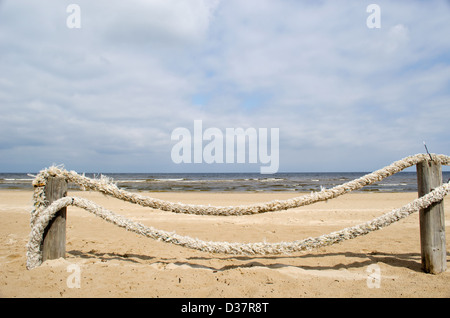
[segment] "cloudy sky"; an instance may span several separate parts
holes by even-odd
[[[279,171],[373,171],[408,155],[424,152],[423,140],[431,152],[450,154],[450,1],[375,1],[213,0],[51,1],[0,0],[0,172],[35,172],[54,164],[63,164],[68,169],[80,172],[132,172],[259,171],[260,164],[175,164],[171,158],[171,150],[176,142],[171,139],[172,130],[183,126],[192,131],[194,120],[202,120],[203,128],[279,128]],[[367,6],[375,2],[381,10],[381,28],[369,28]],[[72,2],[80,7],[80,28],[68,28],[73,12],[67,9]]]

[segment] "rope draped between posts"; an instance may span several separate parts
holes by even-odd
[[[150,208],[177,213],[182,213],[204,215],[220,215],[225,216],[254,214],[284,210],[295,208],[335,198],[349,192],[360,189],[366,186],[382,180],[418,163],[430,159],[429,154],[418,154],[397,161],[388,166],[359,178],[331,188],[305,195],[285,200],[275,200],[263,203],[250,205],[230,206],[216,206],[175,203],[145,196],[120,189],[108,178],[103,176],[99,179],[93,179],[80,175],[73,171],[69,171],[56,167],[51,167],[42,171],[38,174],[33,182],[35,189],[34,198],[35,208],[32,212],[32,217],[38,214],[39,210],[44,209],[46,205],[44,190],[45,185],[48,177],[63,177],[69,182],[77,184],[83,189],[97,191],[116,198]],[[443,165],[450,165],[450,157],[443,155],[433,155],[433,160]]]
[[[87,199],[75,197],[64,197],[52,203],[39,217],[36,221],[30,236],[27,255],[27,269],[33,269],[41,264],[41,253],[40,248],[43,237],[44,230],[51,219],[59,210],[70,205],[82,208],[105,220],[118,226],[146,237],[192,249],[212,253],[258,255],[277,254],[284,254],[312,249],[334,244],[360,236],[385,227],[437,202],[441,201],[450,190],[450,183],[446,183],[428,194],[411,202],[406,205],[367,222],[322,236],[289,242],[270,243],[266,242],[252,243],[238,243],[205,241],[195,238],[179,235],[175,233],[156,229],[149,227],[116,214],[102,207]]]
[[[426,195],[413,201],[406,205],[367,222],[319,237],[289,242],[270,243],[266,242],[250,243],[210,242],[149,227],[116,214],[86,199],[74,197],[65,197],[57,200],[47,207],[44,190],[47,178],[52,177],[64,177],[67,181],[79,184],[82,188],[95,190],[120,199],[152,208],[179,213],[185,213],[217,215],[239,215],[278,211],[298,207],[333,198],[381,180],[418,163],[430,159],[429,155],[419,154],[395,162],[389,166],[357,179],[335,187],[295,198],[281,201],[277,200],[261,204],[226,207],[220,207],[175,203],[146,197],[120,189],[107,178],[94,180],[57,167],[52,167],[41,172],[34,180],[35,192],[33,197],[35,202],[31,217],[31,230],[27,253],[27,269],[38,267],[42,262],[42,254],[41,245],[45,228],[53,217],[60,209],[72,205],[86,210],[118,226],[147,237],[169,243],[189,248],[212,253],[260,255],[289,253],[307,250],[334,244],[363,235],[381,229],[437,202],[441,201],[450,190],[450,183],[443,184]],[[443,155],[432,155],[433,160],[444,165],[450,165],[450,157]]]

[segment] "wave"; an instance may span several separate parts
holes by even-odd
[[[137,183],[156,182],[174,182],[183,181],[186,179],[182,178],[176,178],[168,179],[164,178],[162,179],[154,178],[156,179],[151,178],[153,179],[138,179],[122,180],[118,180],[115,182],[122,183]]]
[[[261,179],[258,181],[265,182],[281,181],[285,181],[287,179],[283,178],[263,178],[265,179]]]
[[[134,191],[209,191],[213,192],[232,191],[256,191],[260,192],[281,191],[298,191],[303,192],[320,191],[321,187],[330,188],[356,178],[363,173],[315,173],[282,173],[269,176],[256,173],[162,173],[121,173],[103,174],[114,182],[120,188],[124,188]],[[402,172],[383,181],[366,187],[360,191],[417,192],[417,178],[415,172]],[[27,173],[0,173],[0,189],[32,189],[32,179]],[[450,172],[443,170],[443,180],[449,180]]]

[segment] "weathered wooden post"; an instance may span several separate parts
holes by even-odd
[[[420,210],[419,214],[420,222],[420,233],[421,251],[422,269],[427,273],[438,274],[446,271],[446,247],[445,228],[444,205],[443,200],[433,204],[428,208]],[[432,160],[426,160],[416,165],[418,185],[418,194],[420,198],[434,189],[442,185],[442,174],[441,165]]]
[[[44,236],[42,248],[42,260],[55,259],[62,257],[65,258],[66,232],[66,207],[57,212],[54,218],[49,223],[44,232]],[[64,178],[54,177],[49,177],[46,184],[45,193],[46,198],[49,204],[67,195],[67,183]]]

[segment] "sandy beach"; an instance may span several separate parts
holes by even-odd
[[[66,258],[47,261],[34,270],[26,270],[26,246],[30,230],[29,219],[32,202],[32,192],[25,190],[1,190],[0,195],[0,297],[161,297],[243,298],[360,297],[406,298],[413,297],[450,297],[450,269],[439,275],[425,274],[421,269],[419,229],[419,217],[417,213],[382,230],[338,244],[306,252],[284,255],[250,257],[205,253],[152,240],[127,231],[106,222],[83,210],[68,207]],[[332,200],[290,210],[250,216],[228,217],[183,215],[144,208],[93,192],[70,191],[69,195],[88,198],[117,213],[149,226],[205,240],[239,242],[272,242],[297,240],[327,233],[364,222],[409,202],[417,197],[417,193],[351,193]],[[162,192],[143,194],[176,202],[218,205],[239,205],[293,197],[299,194],[281,192],[259,193],[213,193],[191,192],[179,193]],[[446,212],[447,256],[450,249],[450,213]],[[73,268],[79,268],[79,288],[72,283]],[[372,279],[375,269],[379,274],[379,282]],[[450,203],[446,197],[445,206],[447,210]]]

